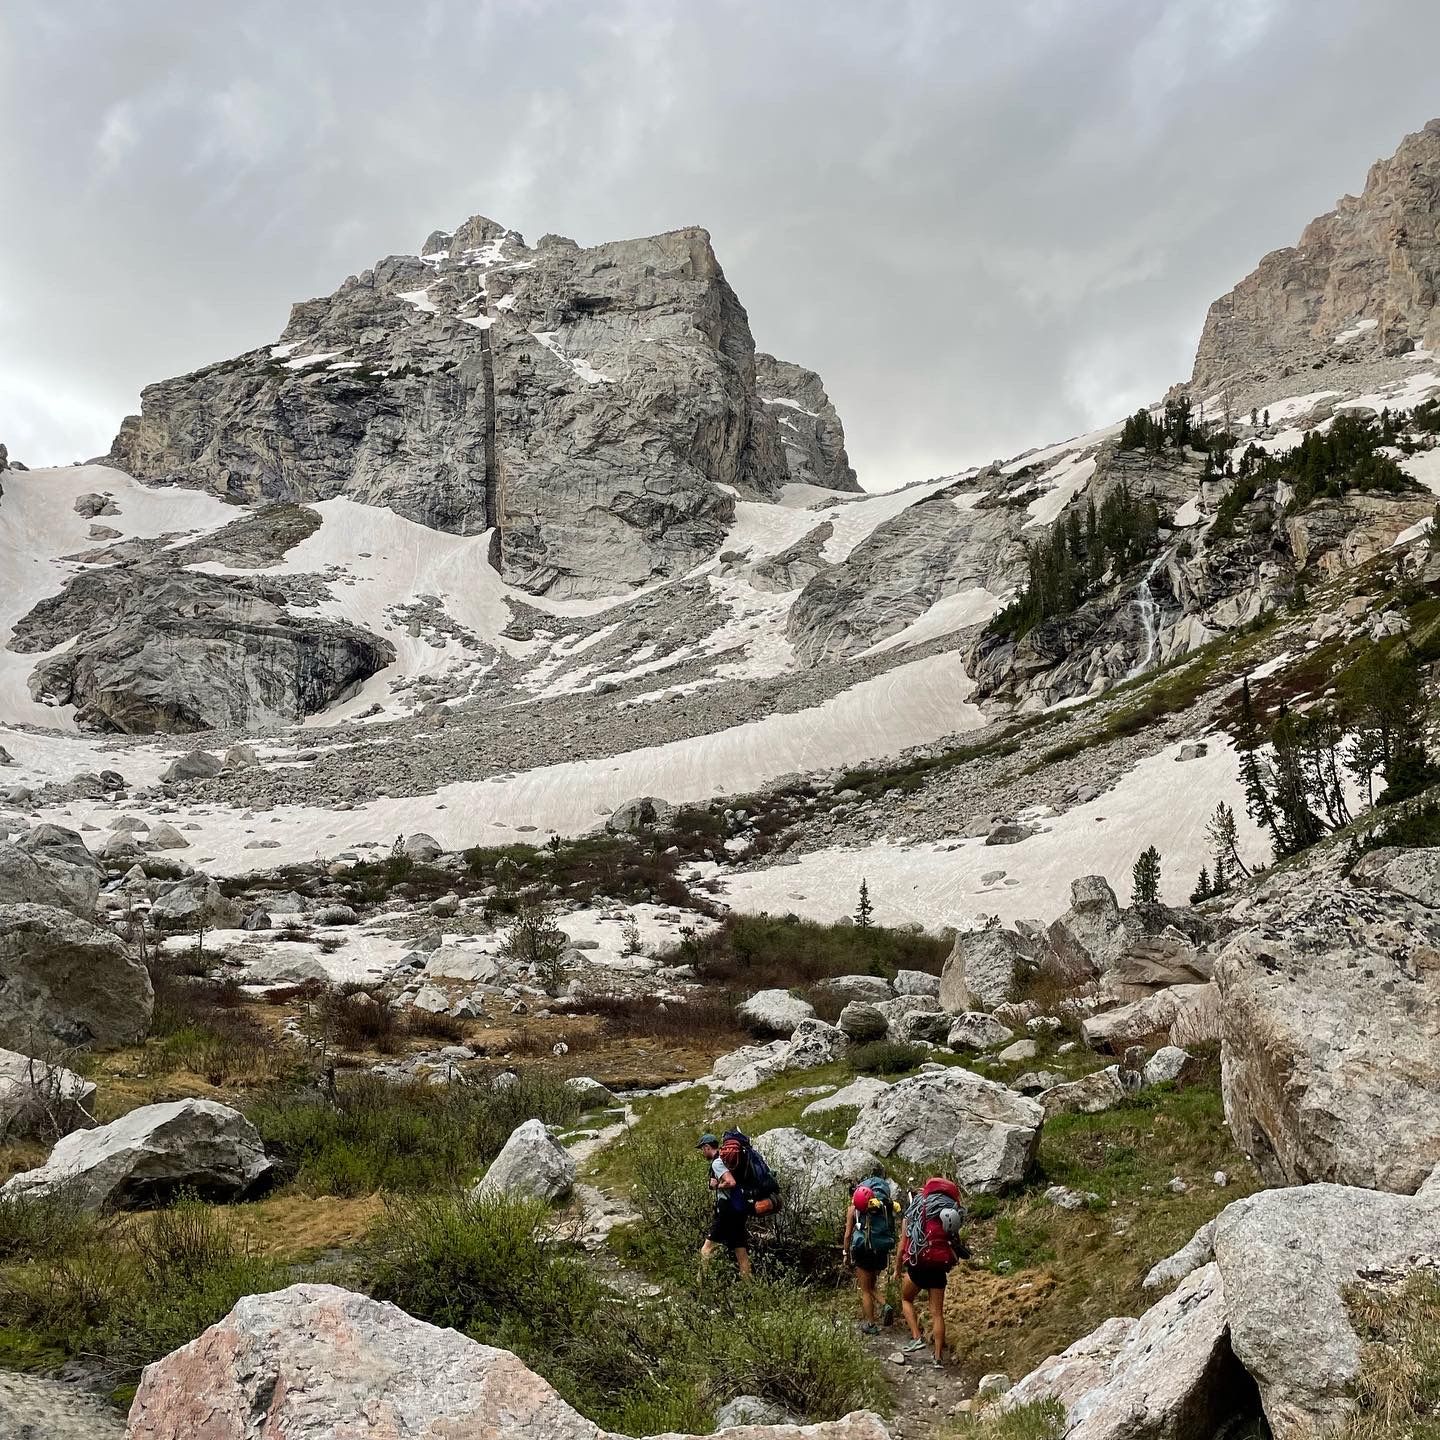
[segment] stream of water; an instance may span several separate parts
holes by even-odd
[[[1136,590],[1136,603],[1145,635],[1145,649],[1141,657],[1125,676],[1126,680],[1136,677],[1148,669],[1154,660],[1158,643],[1159,606],[1153,592],[1152,581],[1167,558],[1163,552],[1152,561]]]

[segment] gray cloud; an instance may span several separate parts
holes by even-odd
[[[1440,109],[1432,57],[1440,51],[1440,8],[1420,0],[795,0],[589,0],[311,0],[201,8],[178,0],[11,0],[0,20],[0,436],[21,459],[51,463],[101,452],[142,385],[273,339],[296,301],[478,210],[536,237],[551,230],[588,242],[704,223],[765,347],[820,369],[841,411],[863,479],[881,487],[1009,453],[1113,418],[1185,374],[1207,303],[1364,177],[1366,166]]]

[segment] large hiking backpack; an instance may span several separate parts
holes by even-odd
[[[860,1188],[869,1189],[872,1197],[863,1212],[858,1212],[852,1239],[852,1250],[867,1249],[876,1255],[888,1255],[894,1248],[896,1241],[895,1219],[899,1208],[889,1181],[879,1175],[862,1180]]]
[[[911,1265],[938,1266],[947,1270],[953,1267],[961,1256],[957,1237],[963,1223],[964,1213],[959,1201],[958,1187],[949,1180],[937,1176],[926,1182],[921,1192],[911,1203],[905,1213],[906,1247],[905,1263]]]
[[[738,1129],[724,1132],[721,1142],[721,1155],[735,1176],[751,1213],[761,1215],[777,1213],[781,1207],[780,1187],[769,1166],[748,1137]]]

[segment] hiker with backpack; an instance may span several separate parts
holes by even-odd
[[[749,1216],[763,1217],[777,1213],[781,1207],[780,1187],[771,1169],[746,1135],[738,1130],[728,1130],[719,1140],[712,1134],[702,1135],[698,1147],[711,1163],[710,1185],[716,1196],[716,1211],[709,1235],[701,1250],[702,1263],[720,1246],[730,1250],[742,1275],[750,1275],[747,1223]]]
[[[945,1341],[944,1297],[949,1272],[963,1255],[963,1245],[960,1238],[964,1217],[957,1184],[940,1176],[929,1179],[904,1212],[896,1258],[896,1278],[902,1281],[901,1296],[902,1312],[913,1338],[901,1349],[912,1354],[926,1348],[914,1302],[922,1290],[927,1293],[934,1367],[942,1367]]]
[[[878,1334],[881,1326],[877,1321],[877,1281],[887,1271],[896,1243],[896,1224],[901,1208],[892,1186],[881,1170],[861,1181],[851,1197],[847,1209],[842,1249],[843,1264],[854,1268],[859,1291],[862,1314],[861,1331],[867,1334]],[[891,1308],[887,1305],[883,1313],[885,1324],[889,1321]]]

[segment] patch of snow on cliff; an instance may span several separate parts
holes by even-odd
[[[438,310],[435,304],[428,298],[428,286],[413,291],[397,293],[397,298],[409,304],[419,311],[431,314],[439,314]]]
[[[1357,322],[1352,326],[1336,334],[1333,338],[1331,344],[1336,345],[1345,344],[1377,328],[1378,320],[1374,318],[1367,318]]]
[[[613,383],[613,378],[596,369],[582,358],[567,355],[558,342],[559,331],[531,332],[533,337],[544,347],[570,368],[575,375],[587,384],[606,384]]]
[[[1419,452],[1400,461],[1401,468],[1433,494],[1440,496],[1440,445],[1433,449]]]
[[[1002,606],[1003,600],[982,587],[940,598],[902,630],[875,643],[856,657],[860,659],[898,648],[908,648],[963,629],[989,619]]]
[[[1198,498],[1192,497],[1181,505],[1176,511],[1173,518],[1173,525],[1177,528],[1187,528],[1200,522],[1203,517],[1200,508]]]
[[[813,513],[832,522],[833,534],[825,542],[819,554],[827,563],[838,564],[847,558],[856,546],[866,539],[881,525],[899,515],[905,510],[956,483],[960,476],[948,476],[896,490],[837,502],[833,507],[823,507]],[[979,495],[970,498],[970,504],[974,504]]]
[[[1027,508],[1028,517],[1024,528],[1036,525],[1049,525],[1058,517],[1070,500],[1082,490],[1093,475],[1096,467],[1096,458],[1092,455],[1087,458],[1074,462],[1063,460],[1039,478],[1037,483],[1049,485],[1049,489],[1030,503]]]
[[[284,368],[291,370],[301,370],[336,358],[344,353],[344,346],[341,350],[330,352],[320,352],[298,357],[285,362]]]

